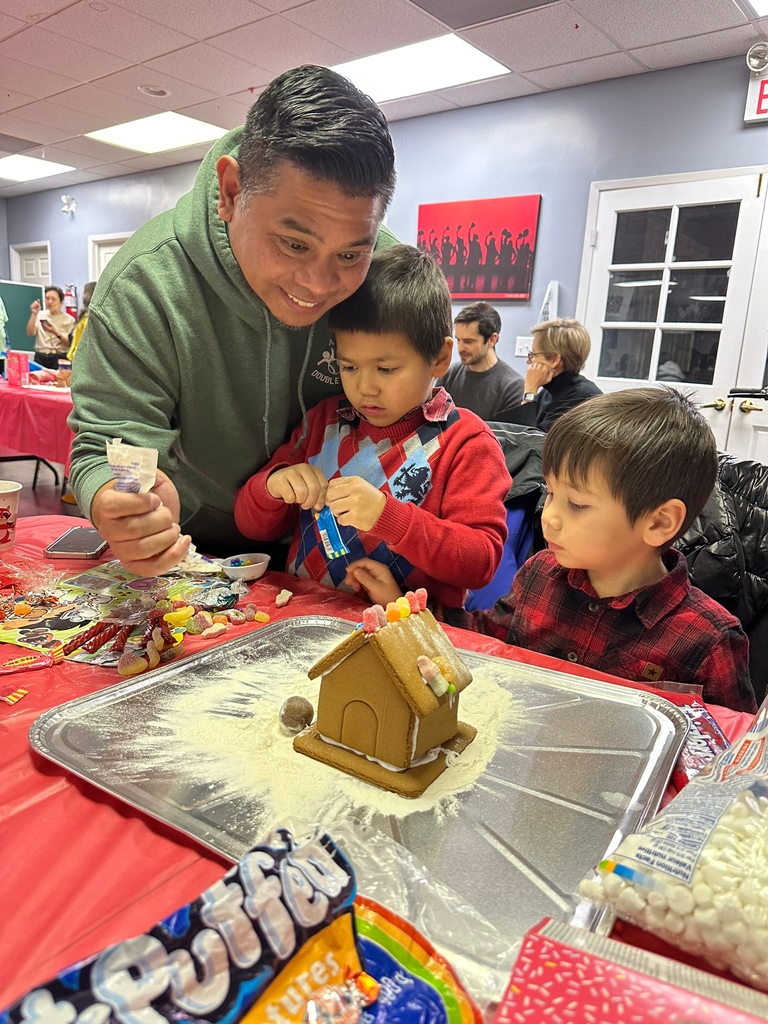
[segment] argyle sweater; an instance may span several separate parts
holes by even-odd
[[[503,500],[511,484],[500,447],[491,430],[472,412],[457,408],[443,388],[436,388],[431,399],[390,427],[378,428],[360,417],[345,397],[329,398],[309,410],[305,439],[299,424],[288,442],[280,447],[266,466],[248,480],[235,497],[235,517],[239,530],[247,536],[268,541],[295,530],[288,557],[288,572],[336,587],[342,586],[348,563],[365,556],[386,564],[403,590],[425,586],[433,599],[448,607],[461,608],[467,588],[478,588],[490,581],[500,561],[506,534],[506,515]],[[274,470],[303,463],[315,464],[329,480],[339,476],[361,476],[386,495],[385,506],[372,531],[338,525],[349,555],[328,559],[312,512],[270,496],[266,481]]]
[[[451,624],[494,636],[509,643],[626,678],[652,684],[658,680],[703,685],[703,700],[739,711],[755,712],[756,702],[749,675],[748,642],[738,620],[702,591],[690,584],[685,557],[674,548],[662,555],[668,573],[660,581],[621,596],[598,598],[585,570],[561,567],[550,550],[535,553],[516,573],[510,594],[498,600],[492,610],[465,613],[450,618]]]

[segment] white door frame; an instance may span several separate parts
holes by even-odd
[[[575,315],[580,322],[584,321],[587,305],[593,255],[597,240],[595,234],[600,192],[612,190],[638,188],[660,185],[674,184],[746,175],[759,175],[765,172],[765,165],[755,165],[747,167],[727,168],[636,178],[591,182],[589,197]],[[768,187],[768,183],[763,179],[763,188]]]
[[[133,230],[126,232],[120,232],[87,236],[88,252],[88,280],[97,280],[97,275],[98,259],[99,249],[102,243],[113,242],[119,242],[124,243],[133,234]]]
[[[41,241],[16,244],[10,245],[10,262],[11,280],[15,282],[21,282],[21,262],[22,254],[27,250],[41,248],[45,247],[48,253],[49,275],[48,285],[52,284],[50,272],[51,262],[50,241],[46,240]]]

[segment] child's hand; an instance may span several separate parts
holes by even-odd
[[[276,470],[267,478],[267,490],[274,498],[281,498],[287,503],[298,503],[304,509],[314,508],[318,510],[322,509],[326,503],[326,490],[328,482],[323,473],[311,464],[300,464]]]
[[[369,482],[358,476],[338,477],[327,483],[326,501],[340,525],[351,526],[358,530],[367,531],[372,529],[383,511],[386,499],[384,494]]]
[[[348,565],[344,583],[359,594],[364,590],[372,603],[377,603],[384,606],[402,596],[402,592],[389,568],[381,563],[369,558],[363,558],[353,562]]]

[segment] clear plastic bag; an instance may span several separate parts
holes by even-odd
[[[580,886],[580,894],[593,902],[610,904],[621,918],[635,923],[688,952],[705,957],[717,969],[727,969],[755,986],[768,992],[768,706],[765,702],[748,733],[736,744],[719,754],[707,769],[696,777],[653,819],[638,832],[627,836]]]

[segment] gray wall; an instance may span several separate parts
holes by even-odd
[[[0,279],[10,279],[9,254],[7,228],[7,200],[0,198]]]
[[[540,193],[542,202],[531,302],[498,303],[504,322],[500,353],[521,370],[525,363],[512,357],[515,335],[526,334],[536,319],[549,279],[560,281],[560,313],[565,316],[574,312],[590,183],[595,180],[617,179],[768,163],[768,125],[743,125],[748,73],[743,58],[735,57],[397,122],[391,126],[398,153],[399,183],[387,223],[403,241],[415,241],[418,207],[421,203]],[[71,187],[79,206],[73,219],[61,213],[60,189],[6,200],[8,243],[51,239],[53,278],[58,283],[74,281],[80,288],[87,278],[87,235],[133,230],[155,214],[170,207],[191,184],[197,165],[188,165]],[[0,246],[3,242],[2,205],[0,201]]]

